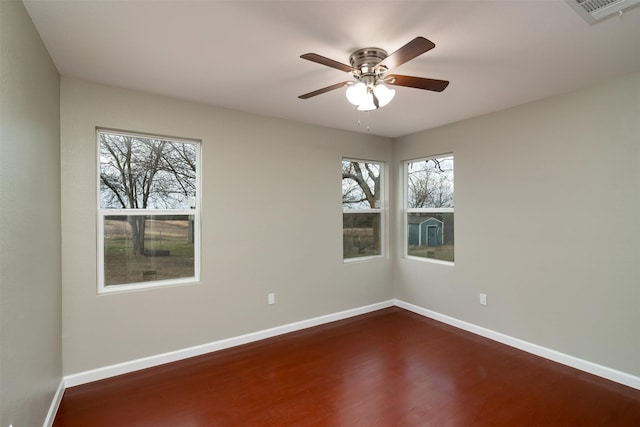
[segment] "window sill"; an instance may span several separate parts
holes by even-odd
[[[117,285],[111,285],[99,287],[98,294],[100,295],[147,290],[167,287],[199,284],[200,282],[199,278],[187,278],[183,279],[159,280],[147,282],[127,284]]]
[[[382,255],[379,255],[375,256],[359,257],[343,259],[343,263],[346,264],[352,264],[356,263],[369,262],[381,260],[386,260],[387,258],[388,257]]]
[[[454,267],[455,266],[455,262],[422,257],[410,256],[408,255],[404,257],[404,259],[435,264],[437,264]]]

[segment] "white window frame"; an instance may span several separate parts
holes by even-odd
[[[97,187],[97,277],[97,294],[105,294],[117,292],[148,289],[176,285],[200,283],[201,223],[200,216],[201,206],[201,157],[202,145],[200,140],[185,138],[168,137],[160,135],[116,130],[105,128],[96,128],[96,145],[97,153],[96,157],[97,163],[96,167],[97,175],[96,183]],[[101,169],[100,154],[100,133],[115,134],[161,140],[167,140],[172,142],[196,145],[196,191],[195,206],[190,209],[123,209],[101,208],[100,203],[100,173]],[[105,285],[104,280],[105,271],[104,260],[104,218],[108,216],[139,215],[143,214],[149,216],[176,215],[184,215],[193,216],[194,262],[194,275],[189,277],[161,280],[154,280],[123,284]]]
[[[439,158],[450,157],[454,158],[454,201],[455,199],[455,157],[453,152],[435,155],[406,160],[402,163],[403,169],[403,253],[403,257],[407,259],[443,265],[454,266],[455,262],[411,255],[408,252],[409,247],[408,242],[408,215],[411,213],[453,213],[455,218],[454,208],[408,208],[408,164]],[[454,245],[454,253],[455,251],[455,243]]]
[[[387,200],[386,195],[387,191],[386,176],[386,163],[378,160],[374,160],[351,158],[346,157],[341,159],[341,168],[343,162],[373,163],[379,165],[380,169],[380,194],[378,198],[380,206],[379,208],[354,209],[350,209],[342,207],[342,214],[349,214],[378,213],[380,216],[380,254],[368,256],[348,258],[342,257],[344,263],[353,263],[364,262],[383,259],[387,258],[388,251],[387,248],[387,232],[388,228],[386,211],[387,207]],[[342,229],[344,234],[344,221]]]

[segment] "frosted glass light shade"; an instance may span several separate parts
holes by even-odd
[[[396,92],[394,89],[390,89],[383,84],[379,84],[375,86],[373,91],[379,102],[379,107],[383,107],[389,103],[394,97]]]
[[[367,111],[373,110],[377,109],[373,101],[373,94],[369,93],[367,93],[365,98],[363,102],[359,105],[357,109],[360,111]]]
[[[359,82],[354,85],[349,86],[346,91],[346,96],[349,102],[354,105],[358,106],[364,102],[367,95],[367,87],[363,82]]]

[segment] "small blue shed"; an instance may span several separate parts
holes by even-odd
[[[436,218],[430,217],[420,222],[410,223],[408,225],[408,244],[411,246],[442,246],[444,242],[444,236],[443,229],[444,223]],[[423,218],[415,218],[421,220]]]

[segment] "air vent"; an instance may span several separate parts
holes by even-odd
[[[640,4],[640,0],[567,0],[565,1],[584,18],[589,24],[593,24],[611,16],[622,12],[625,10]]]

